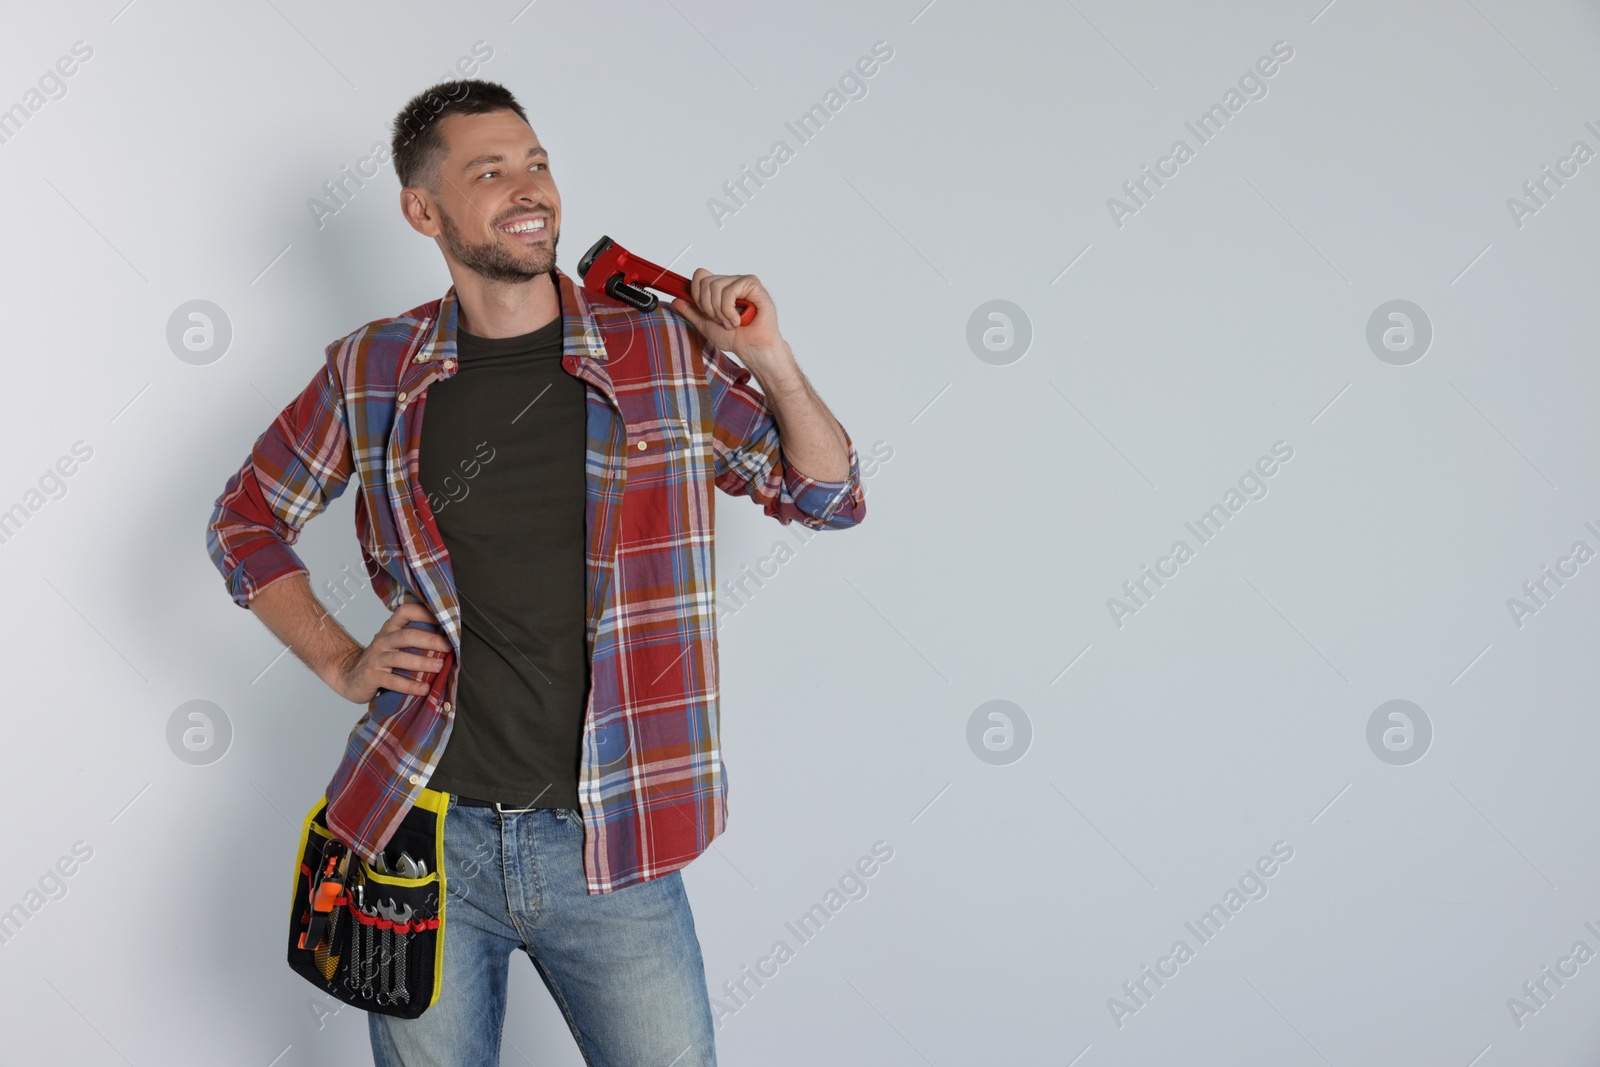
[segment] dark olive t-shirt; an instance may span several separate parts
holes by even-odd
[[[585,384],[562,368],[562,317],[519,337],[488,339],[457,331],[457,374],[428,386],[418,464],[421,483],[446,548],[461,607],[463,632],[454,726],[429,787],[513,806],[578,808],[577,787],[589,678],[585,641]]]

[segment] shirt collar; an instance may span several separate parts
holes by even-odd
[[[591,305],[583,289],[556,266],[551,272],[556,282],[560,315],[563,319],[563,356],[590,359],[604,363],[608,357],[601,333],[592,314]],[[457,358],[457,322],[459,303],[453,283],[443,297],[429,339],[418,352],[415,362],[426,363]]]

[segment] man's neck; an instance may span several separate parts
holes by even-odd
[[[508,284],[490,281],[474,273],[456,279],[457,311],[457,329],[479,337],[496,338],[520,336],[534,331],[550,323],[560,312],[555,273],[551,271],[525,283]]]

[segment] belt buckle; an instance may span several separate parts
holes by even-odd
[[[525,813],[531,811],[536,810],[536,806],[532,806],[521,808],[507,808],[503,806],[503,802],[494,802],[494,810],[500,814],[512,814]]]

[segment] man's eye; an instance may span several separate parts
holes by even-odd
[[[480,175],[480,178],[488,176],[494,174],[499,173],[495,171],[488,171]]]

